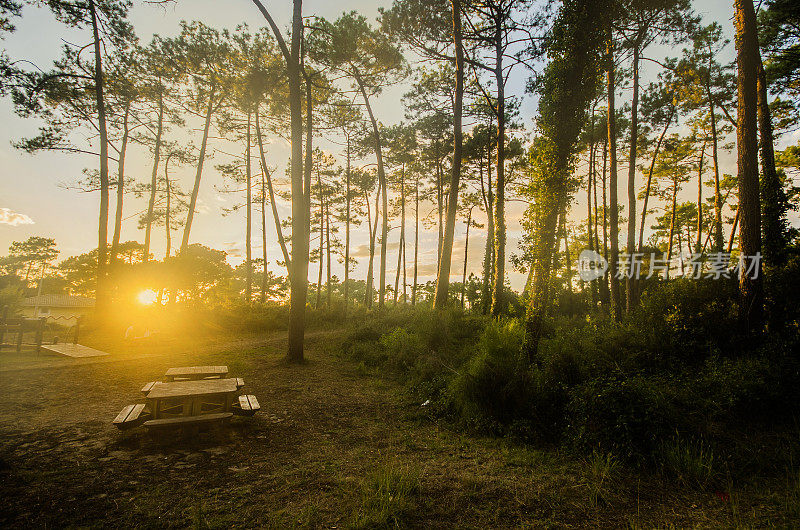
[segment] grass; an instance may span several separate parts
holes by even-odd
[[[395,462],[390,462],[380,466],[370,473],[361,484],[361,505],[351,525],[354,528],[395,528],[404,526],[405,518],[412,513],[415,507],[415,496],[419,492],[420,476],[419,472],[409,466],[404,466]]]
[[[685,485],[697,487],[703,489],[710,485],[714,480],[717,473],[715,459],[713,451],[708,445],[701,440],[695,441],[690,441],[676,435],[673,439],[662,443],[658,452],[658,458],[665,472]]]
[[[121,346],[106,337],[96,343],[113,355],[89,361],[44,356],[0,365],[0,495],[3,500],[0,521],[2,528],[72,526],[233,528],[237,527],[292,528],[345,527],[376,528],[419,527],[507,528],[512,527],[569,527],[672,526],[676,527],[793,526],[800,524],[800,479],[795,471],[748,479],[738,474],[720,489],[729,496],[720,499],[715,488],[701,488],[671,475],[636,471],[599,452],[586,459],[556,447],[521,445],[505,439],[469,435],[437,422],[399,384],[341,359],[335,350],[337,331],[322,330],[308,334],[306,365],[288,365],[282,361],[286,334],[194,336],[183,341],[143,346]],[[247,392],[258,396],[263,411],[251,419],[236,419],[222,437],[203,433],[198,439],[159,442],[136,430],[121,435],[109,422],[124,405],[139,399],[141,383],[159,377],[168,367],[191,364],[227,364],[236,376],[245,378]],[[712,458],[683,442],[675,449],[676,469],[702,469]]]

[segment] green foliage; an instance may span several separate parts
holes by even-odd
[[[510,424],[524,414],[529,407],[531,399],[531,383],[521,348],[524,337],[524,329],[516,320],[505,322],[490,322],[486,327],[478,342],[475,352],[452,383],[450,391],[463,417],[490,424]]]
[[[582,448],[598,447],[607,452],[612,452],[630,460],[635,460],[642,455],[650,454],[655,448],[659,439],[666,435],[675,424],[676,416],[655,381],[639,376],[627,377],[615,374],[591,380],[574,388],[571,393],[570,402],[567,408],[568,419],[567,433],[572,442]]]

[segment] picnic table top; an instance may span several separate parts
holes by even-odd
[[[236,378],[229,378],[225,379],[198,380],[174,382],[157,382],[147,395],[147,399],[158,399],[188,397],[214,394],[235,393],[238,389]]]
[[[193,376],[208,375],[226,375],[228,372],[228,367],[223,365],[221,366],[199,366],[179,367],[169,368],[165,374],[168,377]]]

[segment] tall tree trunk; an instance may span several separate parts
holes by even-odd
[[[364,100],[373,129],[379,184],[380,189],[383,191],[382,200],[382,219],[381,242],[381,252],[379,298],[379,308],[383,308],[385,299],[386,275],[386,266],[388,235],[388,190],[382,153],[382,141],[376,118],[375,117],[362,79],[357,69],[353,68],[353,73],[359,87]]]
[[[603,256],[607,263],[609,259],[608,230],[608,209],[607,188],[608,144],[608,135],[605,135],[603,150],[602,185],[603,217],[602,221],[603,237]],[[610,285],[611,275],[607,272],[600,280],[600,295],[601,305],[608,305],[611,299],[610,290]]]
[[[594,129],[594,105],[592,109],[590,125],[589,154],[587,181],[587,218],[586,222],[587,232],[588,248],[591,252],[595,250],[593,233],[592,228],[593,224],[592,205],[592,194],[594,175],[595,152]],[[595,307],[597,303],[597,292],[593,282],[588,282],[588,288],[590,292],[592,307]]]
[[[506,228],[505,219],[505,137],[506,127],[505,104],[505,74],[503,66],[504,50],[504,42],[502,32],[502,24],[498,23],[495,38],[495,81],[497,85],[497,114],[498,126],[497,149],[497,186],[495,210],[495,228],[494,273],[491,314],[498,317],[504,310]]]
[[[737,207],[737,209],[734,220],[729,238],[727,248],[727,253],[730,254],[732,250],[740,217],[740,211]]]
[[[165,260],[170,257],[171,251],[171,187],[168,172],[168,167],[172,154],[171,152],[167,157],[164,168],[165,172],[165,190],[166,198],[165,221],[165,238],[166,242],[165,255]]]
[[[462,309],[466,308],[465,307],[465,298],[466,286],[467,272],[468,258],[469,240],[469,236],[470,226],[472,222],[472,208],[469,208],[468,215],[466,225],[465,244],[464,261],[462,277],[461,304]]]
[[[324,231],[324,223],[325,219],[324,212],[325,207],[324,202],[323,189],[318,167],[317,175],[317,179],[319,191],[319,202],[320,206],[319,219],[319,246],[318,250],[319,254],[319,262],[318,279],[316,293],[316,301],[315,308],[319,310],[321,298],[321,286],[323,274],[323,270],[324,258],[323,253]]]
[[[331,257],[330,234],[330,224],[329,205],[326,200],[325,207],[325,236],[326,258],[326,306],[329,310],[331,306]]]
[[[639,60],[641,44],[637,36],[633,54],[633,92],[631,108],[631,125],[628,176],[628,203],[629,209],[628,213],[627,244],[626,249],[629,259],[629,267],[633,267],[633,256],[636,250],[636,167],[638,136],[639,71]],[[631,312],[638,302],[637,297],[637,280],[631,269],[627,272],[626,305],[626,311]]]
[[[484,198],[484,204],[487,216],[487,237],[485,245],[483,267],[483,273],[482,314],[488,314],[491,307],[491,289],[493,281],[495,228],[494,223],[494,194],[491,176],[491,145],[487,150],[487,184],[485,192],[483,189],[483,180],[481,180],[482,194]]]
[[[412,307],[416,306],[416,301],[418,277],[419,230],[419,178],[418,175],[415,179],[415,225],[414,248],[414,269],[413,276],[412,299]]]
[[[444,223],[443,218],[444,207],[443,190],[443,173],[441,165],[442,164],[437,141],[436,154],[436,181],[435,183],[436,189],[438,222],[437,257],[437,278],[438,276],[438,271],[441,264],[441,255],[443,240]]]
[[[454,125],[454,140],[453,155],[447,213],[444,237],[434,299],[434,307],[441,310],[447,306],[456,216],[458,205],[458,190],[461,173],[462,151],[462,117],[464,81],[463,53],[461,27],[461,0],[451,0],[452,8],[453,32],[455,51],[456,80],[453,121]]]
[[[189,239],[201,181],[209,134],[210,126],[214,107],[215,85],[212,83],[208,98],[208,103],[205,117],[204,128],[197,168],[185,225],[181,246],[181,254],[187,250],[189,243]]]
[[[714,186],[715,190],[714,201],[715,220],[714,221],[714,251],[721,252],[723,247],[722,205],[720,178],[718,160],[718,137],[715,110],[714,99],[711,93],[709,76],[706,81],[706,93],[708,98],[712,137],[712,158],[714,170]]]
[[[292,270],[291,261],[284,236],[278,211],[276,201],[271,175],[267,168],[259,117],[258,109],[256,109],[255,121],[256,133],[259,146],[262,173],[266,180],[272,212],[278,240],[287,269],[287,272],[290,276]]]
[[[252,182],[251,159],[251,113],[248,112],[246,139],[247,142],[245,155],[246,159],[245,163],[246,181],[247,188],[246,191],[246,288],[246,299],[248,304],[252,302],[252,240]]]
[[[98,229],[98,254],[96,300],[95,311],[97,315],[104,316],[110,304],[110,292],[108,282],[108,261],[107,248],[109,205],[108,137],[104,89],[104,78],[102,64],[101,45],[95,4],[95,0],[89,0],[89,4],[94,42],[94,76],[95,102],[97,107],[100,148],[100,167],[99,171],[100,187],[100,207]]]
[[[670,224],[668,240],[667,263],[670,264],[672,257],[672,253],[676,228],[677,198],[678,184],[676,180],[673,180],[673,189],[671,205],[671,209]],[[669,279],[669,267],[665,275],[665,279]]]
[[[703,205],[703,193],[702,195],[703,182],[702,178],[706,144],[708,143],[705,140],[701,149],[700,158],[698,166],[698,178],[697,213],[696,235],[695,244],[695,252],[699,253],[702,252],[702,241],[703,219],[703,213],[702,209]]]
[[[763,217],[762,222],[764,259],[773,266],[782,264],[786,242],[783,234],[782,205],[782,186],[775,167],[775,162],[773,134],[770,111],[767,96],[767,84],[763,67],[759,59],[758,68],[758,125],[760,136],[762,175],[761,189],[763,208]]]
[[[151,240],[152,225],[157,191],[157,176],[160,160],[161,143],[163,132],[164,106],[163,97],[163,93],[159,85],[159,93],[157,127],[154,148],[154,155],[150,186],[150,194],[146,219],[144,249],[143,248],[142,262],[146,263],[149,259]]]
[[[761,251],[761,236],[759,182],[757,158],[758,93],[757,86],[759,55],[756,19],[752,0],[735,0],[735,15],[738,85],[738,106],[737,129],[739,202],[740,248],[743,258],[757,256]],[[756,278],[746,273],[746,266],[741,269],[739,282],[740,298],[740,317],[745,328],[749,330],[760,330],[763,310],[762,278],[760,272],[760,263],[757,264]]]
[[[643,201],[639,233],[638,251],[642,253],[643,245],[643,234],[648,211],[647,210],[649,198],[651,192],[654,169],[661,146],[674,116],[676,107],[673,106],[668,117],[667,121],[657,142],[649,168],[647,182]]]
[[[302,116],[302,97],[300,77],[300,45],[303,31],[302,8],[302,0],[293,0],[293,12],[291,36],[291,51],[287,46],[278,27],[260,0],[252,0],[268,22],[278,43],[287,65],[291,126],[291,160],[292,220],[293,230],[292,259],[290,268],[290,308],[287,359],[291,362],[302,362],[304,358],[304,350],[305,310],[308,286],[308,276],[309,224],[306,217],[308,201],[303,189],[302,146],[303,121]]]
[[[345,174],[346,178],[346,202],[345,235],[345,254],[344,287],[343,291],[344,301],[344,313],[346,318],[349,302],[349,283],[350,261],[350,236],[351,214],[351,146],[349,134],[346,134],[347,147],[346,148],[346,170]]]
[[[405,239],[405,186],[404,175],[405,164],[401,165],[400,189],[401,217],[401,222],[399,243],[398,250],[398,259],[395,283],[394,304],[397,305],[399,294],[399,283],[401,266],[403,266]],[[403,267],[403,275],[405,276],[405,270]],[[405,289],[405,278],[404,279],[404,291]]]
[[[608,119],[609,176],[610,212],[610,246],[609,277],[611,289],[612,307],[615,320],[620,320],[622,315],[622,307],[619,281],[617,278],[619,258],[619,217],[617,184],[618,180],[617,170],[616,125],[615,92],[616,88],[615,81],[614,48],[613,38],[610,34],[607,46],[607,59]]]
[[[261,206],[261,224],[262,246],[263,273],[262,276],[260,300],[262,304],[266,302],[267,291],[268,289],[268,271],[267,248],[266,219],[266,193],[267,195],[266,184],[265,171],[262,171],[261,178],[261,194],[260,198]]]
[[[382,189],[379,182],[375,202],[375,222],[374,227],[371,227],[370,240],[370,253],[365,294],[365,304],[368,308],[372,308],[373,298],[374,268],[374,259],[376,248],[376,240],[379,215],[379,201]],[[371,216],[369,206],[369,196],[365,190],[365,197],[368,210],[368,221],[371,226]]]
[[[123,124],[123,132],[119,154],[116,197],[116,205],[114,232],[112,240],[109,264],[112,266],[116,263],[121,234],[124,193],[124,166],[129,138],[129,126],[130,102],[126,102],[124,111]]]

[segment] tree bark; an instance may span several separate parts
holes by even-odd
[[[302,145],[303,122],[302,115],[302,89],[300,79],[300,44],[303,30],[302,9],[302,0],[293,0],[293,12],[291,38],[291,51],[287,46],[278,27],[260,0],[252,0],[268,22],[278,43],[287,65],[291,126],[291,172],[293,237],[290,279],[290,309],[287,359],[291,362],[302,362],[304,358],[304,350],[305,310],[308,286],[308,272],[309,226],[305,217],[307,198],[303,190]]]
[[[491,288],[493,281],[494,259],[494,241],[495,237],[494,214],[494,202],[493,187],[491,177],[491,144],[487,150],[487,184],[484,192],[483,181],[481,178],[482,195],[484,199],[484,204],[487,216],[487,236],[484,253],[483,270],[482,314],[488,314],[491,307]]]
[[[412,299],[411,303],[414,308],[416,304],[416,300],[418,277],[419,230],[419,179],[418,175],[415,179],[415,225],[414,248],[414,271],[413,276]]]
[[[461,0],[451,0],[452,8],[453,32],[455,52],[456,81],[453,122],[454,140],[453,155],[446,221],[439,268],[434,299],[434,308],[441,309],[447,307],[453,244],[455,228],[456,214],[458,206],[458,190],[461,173],[462,151],[462,120],[464,81],[463,53],[461,27]]]
[[[764,260],[772,266],[782,265],[786,242],[783,233],[783,227],[781,199],[782,189],[775,165],[774,144],[770,110],[767,95],[767,83],[762,63],[759,58],[757,87],[758,93],[758,126],[760,134],[762,177],[761,187],[763,206],[763,217],[762,222]]]
[[[154,147],[154,160],[151,174],[150,193],[146,222],[144,247],[143,251],[142,262],[146,263],[149,259],[152,226],[157,190],[157,176],[160,159],[161,142],[163,131],[164,105],[162,89],[159,85],[159,102],[157,124],[157,129]]]
[[[718,158],[718,137],[715,110],[714,99],[711,93],[710,84],[710,64],[709,66],[709,77],[706,81],[706,93],[708,98],[712,137],[712,157],[714,172],[714,185],[715,189],[714,202],[715,217],[714,226],[714,251],[721,253],[723,246],[722,207]]]
[[[266,187],[266,180],[265,175],[266,171],[262,171],[261,180],[261,222],[262,244],[262,249],[263,271],[261,285],[261,291],[260,300],[262,304],[266,302],[266,299],[268,287],[268,272],[267,249],[266,218],[266,196],[267,192]]]
[[[619,321],[622,315],[622,307],[619,282],[617,278],[619,257],[619,217],[617,185],[618,177],[617,173],[616,126],[615,95],[616,86],[615,81],[614,48],[613,38],[610,34],[607,46],[607,55],[608,119],[609,176],[610,214],[610,248],[609,277],[611,289],[612,309],[614,318]]]
[[[357,69],[353,68],[353,73],[362,95],[372,125],[374,137],[377,162],[379,185],[383,192],[382,199],[382,209],[381,252],[379,298],[378,302],[379,308],[383,308],[385,299],[386,266],[388,235],[388,190],[382,153],[382,141],[376,118],[375,117],[362,79]],[[377,210],[376,212],[376,222],[377,220]]]
[[[497,188],[495,210],[495,239],[494,262],[494,276],[491,313],[495,317],[500,315],[504,310],[506,225],[504,212],[505,208],[505,137],[506,127],[505,104],[505,75],[503,67],[504,45],[502,30],[502,24],[497,23],[495,39],[495,81],[497,85],[497,113],[498,127],[497,150]]]
[[[740,249],[742,257],[753,257],[761,252],[761,237],[759,180],[757,158],[758,142],[757,138],[758,112],[758,100],[757,85],[759,57],[757,26],[754,8],[751,0],[735,0],[735,19],[738,81],[737,143],[738,151],[737,164],[738,168],[739,202]],[[759,262],[756,272],[758,277],[746,274],[744,266],[740,272],[739,284],[740,298],[740,317],[746,330],[756,331],[761,329],[763,303],[762,282]]]
[[[472,220],[472,208],[469,208],[468,215],[466,225],[465,244],[464,261],[462,277],[461,304],[462,309],[466,308],[465,307],[465,299],[466,285],[467,271],[468,259],[469,239],[469,235],[470,227]]]
[[[129,126],[130,102],[126,102],[125,106],[123,122],[123,132],[119,154],[116,197],[116,201],[115,222],[109,262],[112,266],[116,263],[121,234],[124,193],[124,166],[129,138]]]
[[[343,294],[344,298],[344,314],[346,318],[349,303],[349,283],[350,261],[350,236],[351,214],[351,143],[349,134],[346,134],[346,170],[345,174],[346,180],[346,197],[345,240],[345,262]]]
[[[632,257],[636,250],[636,167],[638,136],[639,73],[640,42],[637,36],[633,54],[633,92],[631,110],[631,128],[628,175],[628,204],[629,208],[628,215],[627,240],[626,251],[629,257],[629,267],[633,267],[633,261]],[[626,287],[626,311],[631,312],[637,304],[637,279],[631,271],[627,271]]]
[[[251,113],[248,112],[246,139],[245,166],[246,178],[246,253],[246,300],[248,304],[252,302],[252,282],[253,278],[252,261],[252,182],[251,159]]]
[[[170,257],[171,251],[171,190],[168,172],[168,166],[172,154],[170,153],[165,161],[165,190],[166,198],[165,221],[165,238],[166,242],[165,255],[165,260]]]
[[[319,310],[321,298],[321,282],[322,284],[324,258],[323,253],[324,231],[324,223],[325,219],[324,212],[325,206],[324,202],[323,189],[321,181],[319,169],[317,170],[317,180],[319,192],[319,203],[320,207],[319,216],[319,241],[318,256],[319,260],[318,279],[316,291],[316,299],[315,308]]]
[[[189,243],[189,239],[201,181],[204,162],[207,146],[211,120],[214,108],[215,85],[212,83],[208,99],[208,104],[205,117],[204,128],[196,173],[185,226],[181,246],[181,254],[187,250]]]
[[[697,211],[696,237],[695,242],[695,252],[699,253],[702,252],[702,240],[703,218],[702,205],[703,207],[703,199],[702,191],[703,183],[702,179],[706,142],[704,141],[701,149],[700,158],[698,166],[698,180]]]
[[[95,313],[103,318],[110,304],[110,292],[108,282],[108,261],[107,248],[109,205],[109,177],[108,154],[108,138],[102,61],[101,46],[95,0],[89,0],[89,4],[94,42],[94,87],[96,104],[98,115],[98,121],[100,148],[100,167],[99,171],[100,187],[100,207],[98,229],[98,254],[96,300]]]
[[[591,251],[595,250],[593,233],[592,228],[593,224],[592,205],[592,192],[594,176],[595,149],[594,130],[594,105],[592,111],[590,125],[589,150],[589,155],[587,179],[587,218],[586,222],[587,230],[588,249]],[[594,282],[587,282],[593,308],[597,305],[597,292],[595,288]]]
[[[654,169],[659,151],[675,113],[675,107],[673,106],[669,116],[656,145],[648,172],[648,176],[645,193],[643,199],[639,236],[638,251],[641,252],[643,248],[643,233],[646,220],[649,198],[652,187],[652,181]]]
[[[291,275],[292,268],[291,265],[291,259],[287,247],[277,207],[275,195],[270,173],[267,168],[259,117],[258,109],[256,109],[255,123],[257,140],[258,140],[261,163],[261,168],[266,181],[277,236],[286,266],[288,275]]]

